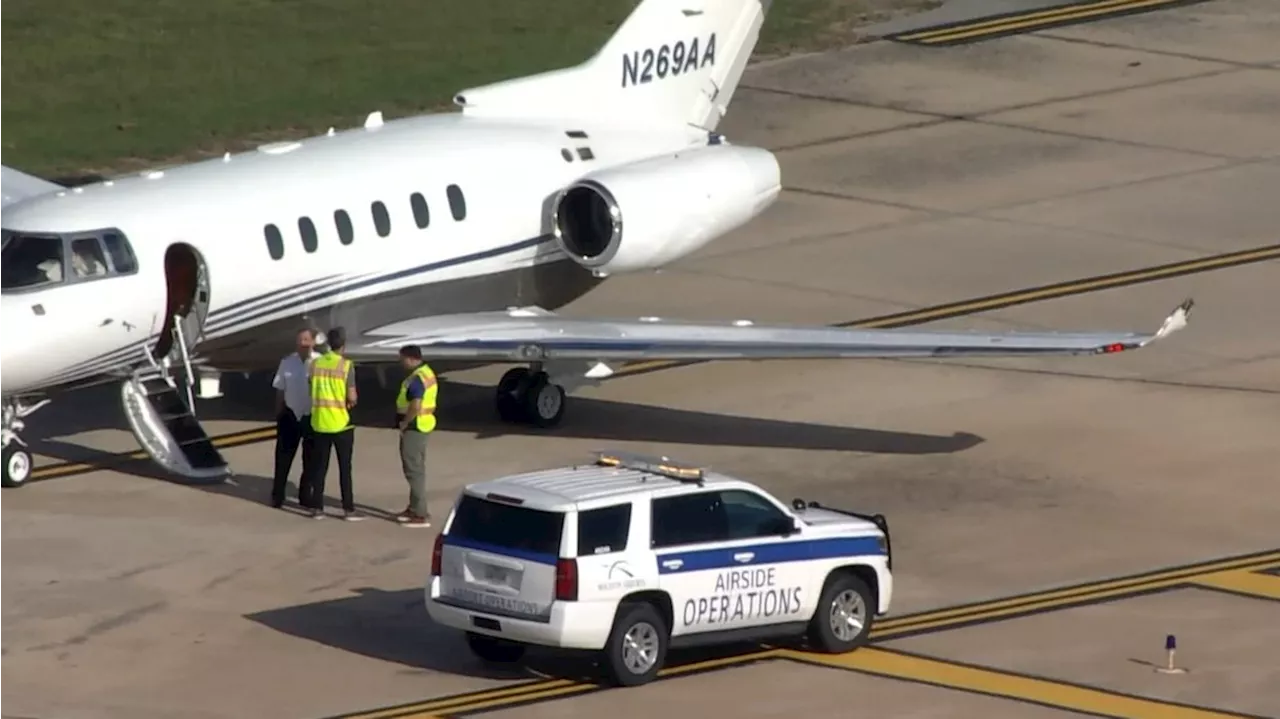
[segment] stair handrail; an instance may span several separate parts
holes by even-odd
[[[154,355],[154,349],[159,343],[159,337],[157,337],[155,344],[148,342],[143,345],[143,353],[147,361],[151,367],[162,374],[164,373],[164,369]],[[138,368],[137,372],[141,372],[143,368]]]
[[[174,315],[174,333],[179,345],[186,382],[186,393],[188,401],[188,408],[194,418],[196,414],[193,389],[195,381],[188,350],[185,340],[185,334],[182,328],[181,317]]]

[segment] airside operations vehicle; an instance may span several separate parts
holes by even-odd
[[[526,473],[466,486],[434,543],[430,578],[424,590],[427,610],[436,623],[465,631],[470,649],[486,662],[516,662],[529,644],[598,653],[610,680],[627,687],[651,681],[663,666],[668,648],[803,634],[815,649],[835,653],[852,651],[867,641],[874,617],[888,612],[893,588],[890,539],[885,518],[826,508],[797,498],[789,508],[753,483],[668,459],[602,451],[594,463]]]

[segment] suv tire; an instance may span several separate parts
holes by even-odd
[[[517,662],[523,657],[526,647],[522,644],[480,634],[468,632],[466,636],[467,643],[471,651],[478,657],[484,661],[493,663],[504,664]]]
[[[624,603],[619,608],[604,650],[604,664],[610,681],[619,686],[635,686],[645,684],[653,680],[664,665],[669,641],[669,631],[661,615],[654,606],[648,603]]]
[[[808,638],[815,648],[826,653],[844,653],[853,651],[867,642],[873,623],[876,604],[874,595],[863,580],[849,572],[839,571],[830,575],[826,582],[808,630]]]

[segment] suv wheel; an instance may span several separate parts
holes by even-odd
[[[622,686],[635,686],[651,682],[663,666],[669,640],[669,634],[665,622],[657,610],[648,603],[621,604],[604,651],[605,666],[610,679],[616,684]]]
[[[875,602],[873,594],[863,580],[850,573],[840,572],[829,577],[819,600],[817,609],[810,623],[808,638],[820,650],[829,653],[844,653],[854,650],[867,642],[873,621]]]
[[[489,636],[468,632],[466,637],[469,648],[475,655],[486,662],[499,663],[512,663],[521,659],[525,651],[525,645]]]

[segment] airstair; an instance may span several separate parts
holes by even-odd
[[[194,385],[196,380],[190,354],[191,343],[184,334],[182,318],[174,317],[171,349],[162,359],[156,360],[149,345],[144,351],[149,362],[122,384],[121,395],[123,408],[133,433],[143,450],[158,464],[167,471],[187,478],[211,480],[229,476],[230,468],[195,415]]]

